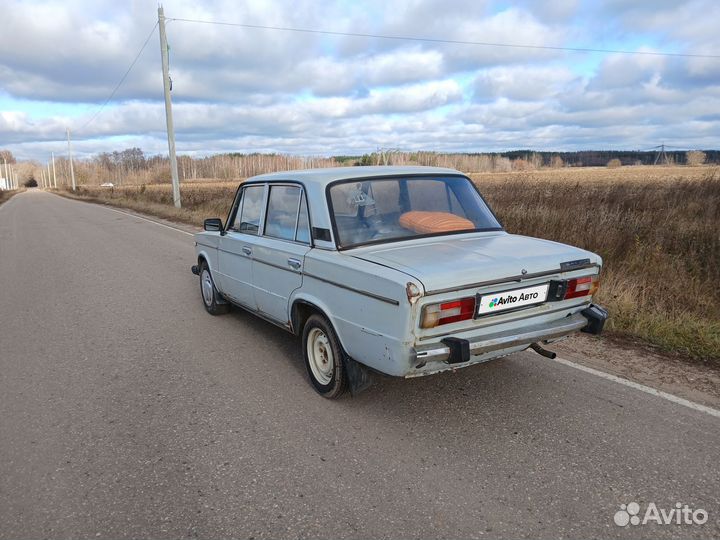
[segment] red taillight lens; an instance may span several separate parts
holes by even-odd
[[[440,325],[452,323],[473,318],[475,309],[475,297],[468,297],[459,300],[437,304],[427,305],[423,310],[423,314],[421,326],[424,328],[432,328]]]
[[[567,290],[564,299],[569,299],[592,295],[599,289],[599,280],[597,275],[593,276],[590,276],[579,278],[569,280]]]

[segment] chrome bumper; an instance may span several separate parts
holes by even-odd
[[[452,364],[465,362],[469,361],[469,356],[476,356],[491,352],[530,344],[540,341],[558,338],[571,334],[588,326],[589,320],[581,313],[577,313],[571,316],[549,322],[526,327],[520,330],[514,330],[485,335],[475,338],[462,339],[452,338],[446,338],[439,343],[434,343],[415,348],[415,365],[419,367],[427,362],[434,361],[446,362]]]

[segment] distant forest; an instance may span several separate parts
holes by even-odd
[[[553,160],[561,159],[564,166],[578,167],[593,166],[606,166],[611,160],[616,159],[620,160],[620,164],[625,166],[632,165],[675,164],[682,165],[687,164],[688,150],[665,150],[664,155],[657,151],[611,150],[587,150],[571,152],[553,151],[539,151],[527,149],[502,152],[465,152],[451,153],[447,155],[475,157],[488,156],[499,158],[506,158],[514,162],[518,160],[534,163],[539,166],[553,166]],[[359,156],[334,156],[335,160],[344,163],[352,162],[359,165],[375,164],[377,153]],[[720,164],[720,150],[702,150],[706,157],[705,163]],[[401,152],[412,156],[414,152]]]
[[[657,164],[665,163],[663,156],[656,151],[634,151],[624,150],[620,151],[592,150],[572,152],[552,152],[525,150],[518,150],[498,154],[511,160],[520,159],[526,159],[533,154],[539,154],[543,161],[543,165],[550,166],[553,156],[560,156],[566,166],[605,166],[611,159],[619,159],[622,165],[653,165],[658,159]],[[687,150],[675,150],[671,151],[665,150],[668,163],[681,164],[687,164]],[[706,155],[706,163],[720,163],[720,150],[702,150]]]
[[[198,157],[178,155],[178,171],[181,180],[213,179],[218,180],[235,180],[273,171],[340,166],[390,165],[416,165],[446,167],[469,173],[493,172],[528,171],[544,168],[577,167],[613,167],[639,165],[683,165],[720,164],[720,150],[688,151],[666,150],[664,154],[651,151],[628,151],[588,150],[573,152],[518,150],[499,153],[443,153],[424,151],[412,152],[380,148],[374,152],[362,155],[318,156],[297,156],[285,154],[243,153],[229,153]],[[130,148],[120,151],[100,153],[86,159],[74,160],[74,174],[79,183],[88,185],[110,183],[115,185],[164,183],[169,181],[170,169],[168,157],[164,155],[147,155],[141,148]],[[23,182],[31,179],[43,181],[43,167],[38,162],[26,162],[20,175]],[[55,156],[57,175],[65,183],[70,176],[69,162],[62,156]],[[10,151],[0,151],[0,158],[5,158],[9,164],[16,162]]]

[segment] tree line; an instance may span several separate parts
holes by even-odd
[[[690,151],[667,150],[661,155],[654,151],[587,150],[568,152],[521,150],[493,153],[443,153],[427,151],[409,152],[392,149],[378,149],[374,152],[359,155],[317,156],[298,156],[270,153],[227,153],[201,157],[178,156],[178,168],[181,181],[210,179],[219,180],[235,180],[273,171],[340,166],[391,165],[421,165],[453,168],[467,173],[525,171],[549,167],[553,168],[566,167],[651,165],[655,163],[685,165],[720,164],[720,150]],[[148,155],[140,148],[135,147],[117,151],[100,153],[88,159],[75,160],[74,169],[77,182],[81,184],[96,184],[111,183],[115,185],[165,183],[170,181],[168,157],[161,155]],[[31,179],[40,180],[40,164],[35,162],[21,162],[18,167],[22,181]],[[69,178],[69,164],[66,158],[58,155],[55,160],[59,182]],[[0,150],[0,157],[13,164],[17,161],[9,150]]]

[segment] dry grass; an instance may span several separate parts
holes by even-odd
[[[105,188],[94,186],[79,186],[74,193],[66,187],[61,194],[95,202],[106,203],[143,212],[164,218],[194,225],[201,226],[206,217],[217,217],[226,218],[239,182],[188,182],[181,186],[182,209],[174,208],[171,185],[159,184]]]
[[[608,307],[611,315],[607,328],[614,334],[636,337],[669,351],[679,352],[695,358],[717,361],[720,357],[720,247],[720,169],[707,167],[641,167],[546,169],[530,172],[484,173],[471,175],[509,232],[546,238],[586,248],[600,254],[606,262],[598,302]],[[182,188],[183,210],[173,209],[170,185],[159,185],[116,188],[81,187],[78,195],[197,225],[206,217],[226,217],[238,182],[185,183]]]
[[[23,189],[13,190],[0,190],[0,205],[1,205],[6,202],[13,196],[21,192],[25,191],[24,187]]]
[[[517,175],[495,175],[491,178],[480,178],[474,174],[474,179],[509,232],[541,237],[579,246],[598,253],[604,258],[603,280],[597,302],[608,307],[611,314],[608,328],[616,333],[637,337],[671,351],[681,352],[700,359],[720,359],[720,234],[720,170],[708,168],[627,167],[613,170],[603,168]]]

